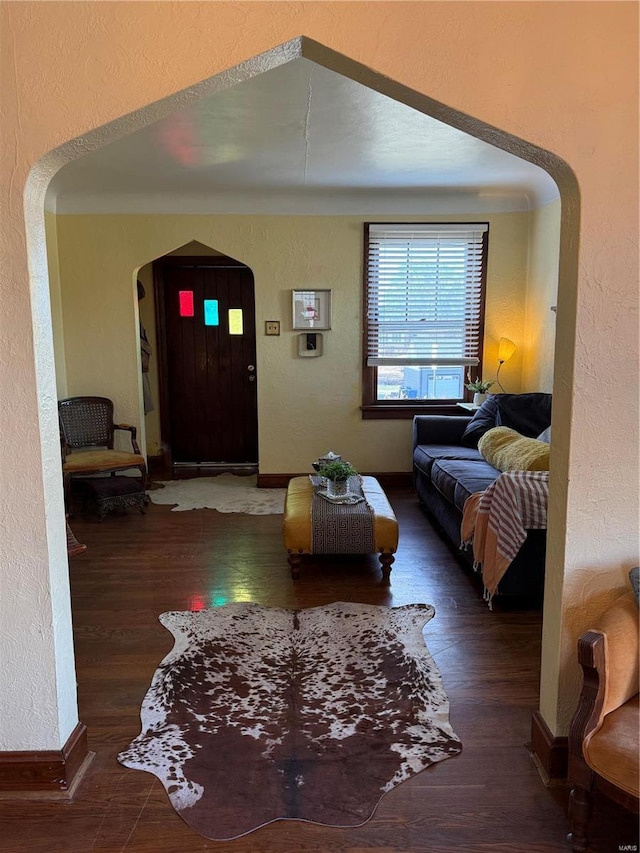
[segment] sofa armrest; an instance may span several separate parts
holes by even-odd
[[[413,447],[425,444],[438,444],[461,445],[462,436],[472,416],[419,415],[418,415],[413,418],[413,431],[412,435]]]

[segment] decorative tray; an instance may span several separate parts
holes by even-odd
[[[326,490],[317,490],[316,494],[331,503],[338,504],[353,505],[365,501],[364,496],[352,493],[350,493],[340,496],[330,496]]]

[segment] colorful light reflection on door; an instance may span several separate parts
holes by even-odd
[[[243,309],[229,309],[228,313],[229,327],[229,335],[243,335]]]
[[[207,326],[219,326],[219,304],[217,299],[204,299],[204,324]]]
[[[182,317],[194,317],[194,294],[192,290],[187,291],[179,291],[179,315]]]

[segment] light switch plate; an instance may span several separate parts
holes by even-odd
[[[280,336],[280,321],[274,320],[265,321],[265,335],[270,336]]]

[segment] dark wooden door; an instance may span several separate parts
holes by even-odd
[[[216,256],[204,258],[166,258],[154,264],[158,313],[158,334],[160,346],[162,440],[170,449],[171,464],[257,464],[257,402],[254,282],[251,270],[233,260]]]

